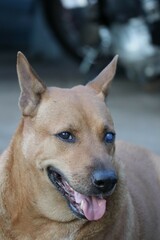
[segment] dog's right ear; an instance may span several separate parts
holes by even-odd
[[[21,92],[21,93],[19,101],[19,105],[23,115],[26,116],[34,116],[35,111],[41,99],[41,95],[45,92],[46,86],[43,84],[38,76],[32,68],[24,55],[20,52],[18,52],[17,57],[17,72],[20,86]]]
[[[86,85],[92,88],[101,96],[105,99],[107,97],[109,88],[113,78],[114,78],[116,71],[118,56],[117,54],[113,59],[100,73],[94,80],[91,81]]]

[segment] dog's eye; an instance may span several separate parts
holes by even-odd
[[[55,135],[58,137],[58,138],[66,142],[73,143],[75,142],[75,136],[69,132],[65,131],[67,132],[61,132]]]
[[[106,143],[113,143],[115,140],[115,133],[111,132],[107,132],[105,135],[104,139]]]

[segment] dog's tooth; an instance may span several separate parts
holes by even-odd
[[[84,198],[81,202],[80,207],[82,210],[83,208],[84,202]]]

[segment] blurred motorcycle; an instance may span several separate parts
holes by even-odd
[[[151,81],[160,75],[160,4],[160,0],[80,0],[45,0],[43,2],[46,15],[51,31],[56,35],[64,48],[73,56],[80,61],[80,70],[85,73],[100,59],[105,58],[109,58],[116,54],[120,55],[120,63],[123,67],[129,79],[137,80],[142,83]]]

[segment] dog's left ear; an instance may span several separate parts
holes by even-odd
[[[42,82],[38,76],[32,68],[24,55],[20,52],[18,52],[17,57],[17,72],[20,86],[21,90],[21,94],[19,100],[19,106],[24,116],[34,116],[35,112],[36,109],[40,102],[42,93],[46,90],[46,87]]]
[[[108,90],[112,80],[114,78],[116,71],[118,56],[117,54],[113,59],[100,73],[96,78],[88,83],[87,86],[92,87],[97,93],[98,94],[103,94],[101,95],[105,98],[108,94]]]

